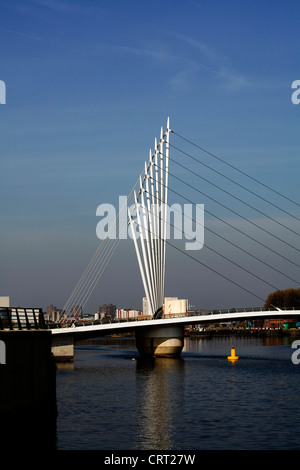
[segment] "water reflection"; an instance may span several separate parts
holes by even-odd
[[[182,374],[184,366],[184,361],[179,358],[174,359],[168,358],[140,358],[137,362],[136,373],[137,371],[137,403],[139,420],[138,427],[138,442],[143,442],[143,449],[168,449],[172,448],[172,439],[173,435],[176,431],[176,425],[173,420],[172,411],[175,402],[182,399],[183,393],[184,382],[177,378]]]
[[[285,338],[218,338],[186,338],[185,347],[180,358],[140,358],[133,342],[129,340],[111,344],[101,342],[80,347],[76,350],[74,365],[57,369],[58,424],[57,429],[58,449],[142,449],[149,450],[194,449],[291,448],[299,445],[300,409],[297,398],[299,394],[299,366],[292,365],[291,349]],[[227,357],[232,345],[241,359],[235,364],[228,363]]]
[[[286,346],[291,345],[293,338],[289,337],[279,336],[253,337],[249,336],[247,337],[227,336],[216,336],[211,338],[205,337],[193,337],[184,339],[183,357],[187,356],[196,355],[216,357],[226,357],[230,351],[231,347],[235,347],[238,355],[242,353],[245,357],[261,355],[265,357],[270,355],[271,349],[265,348],[265,346]]]

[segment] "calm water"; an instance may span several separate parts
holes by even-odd
[[[236,338],[192,339],[186,337],[184,351],[179,359],[158,358],[149,360],[141,359],[136,350],[134,340],[124,339],[111,341],[107,339],[76,347],[74,366],[59,366],[57,373],[57,449],[136,450],[267,449],[300,449],[300,365],[292,364],[290,340],[277,338],[270,339]],[[226,361],[233,344],[241,360],[233,364]]]

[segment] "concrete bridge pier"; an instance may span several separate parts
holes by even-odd
[[[141,327],[136,329],[136,345],[139,352],[142,356],[173,357],[177,357],[180,355],[184,345],[184,327],[181,325],[167,326],[161,325],[163,326],[157,326]]]
[[[72,334],[64,335],[53,335],[52,333],[52,338],[51,351],[56,361],[73,361],[74,357],[74,339]]]

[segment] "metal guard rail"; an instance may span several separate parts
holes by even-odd
[[[41,308],[30,308],[8,307],[0,307],[0,330],[21,330],[42,329],[46,329],[47,327],[45,323],[43,312]]]

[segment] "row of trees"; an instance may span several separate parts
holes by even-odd
[[[264,307],[266,309],[274,309],[275,306],[281,309],[300,309],[300,289],[295,289],[291,288],[289,289],[281,290],[277,290],[269,294],[265,302]]]

